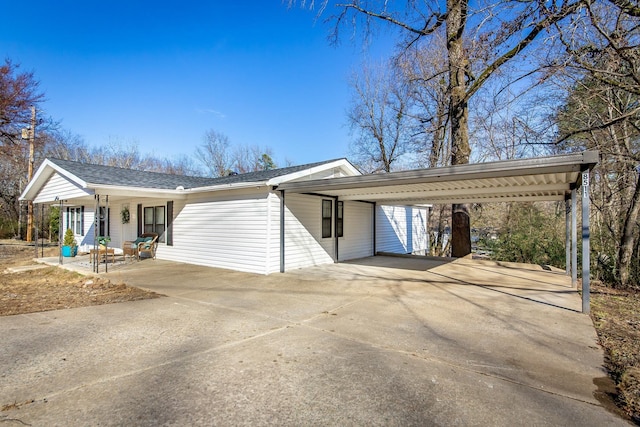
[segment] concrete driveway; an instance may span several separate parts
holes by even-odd
[[[0,400],[2,425],[329,425],[628,425],[605,410],[594,397],[596,385],[606,374],[602,368],[603,356],[589,317],[579,313],[581,301],[564,274],[530,266],[463,260],[449,262],[412,258],[376,257],[351,262],[262,276],[149,259],[109,274],[111,278],[166,294],[167,298],[0,318]]]

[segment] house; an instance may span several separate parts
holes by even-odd
[[[74,232],[81,251],[93,246],[97,236],[110,236],[110,247],[121,248],[124,241],[132,240],[146,231],[159,233],[158,258],[188,263],[264,274],[370,256],[380,252],[424,254],[428,247],[428,206],[421,204],[380,204],[364,200],[342,200],[338,197],[315,192],[298,192],[286,193],[280,189],[283,184],[318,181],[362,175],[346,158],[271,170],[214,178],[193,177],[141,171],[55,159],[45,159],[20,197],[35,203],[60,206],[62,214],[62,230],[69,228]]]
[[[212,179],[145,172],[52,159],[45,160],[21,195],[21,200],[30,200],[38,204],[58,204],[63,212],[63,227],[71,228],[83,245],[92,245],[98,235],[111,235],[111,246],[117,247],[145,231],[154,231],[161,235],[158,258],[264,274],[374,255],[380,252],[421,253],[428,248],[427,223],[429,209],[426,203],[451,204],[535,201],[564,201],[566,213],[565,224],[566,273],[571,275],[573,285],[577,283],[577,261],[578,233],[582,241],[582,311],[589,313],[590,245],[590,172],[600,159],[597,150],[560,155],[413,170],[371,175],[362,175],[346,159],[342,159]],[[578,197],[581,202],[581,231],[577,227]]]

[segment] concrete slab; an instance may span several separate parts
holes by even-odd
[[[46,268],[48,267],[47,265],[37,264],[33,265],[29,265],[21,266],[9,267],[4,270],[4,273],[17,273],[35,270]]]
[[[510,265],[464,260],[449,262],[410,258],[375,257],[351,262],[262,276],[154,260],[108,273],[109,277],[169,295],[160,299],[0,318],[0,403],[5,409],[0,414],[3,425],[235,425],[515,425],[627,425],[625,421],[607,412],[594,397],[594,379],[604,377],[603,356],[588,316],[578,313],[581,300],[564,275],[533,266]]]

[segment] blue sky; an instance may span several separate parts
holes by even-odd
[[[21,69],[33,71],[46,95],[43,107],[49,116],[61,121],[62,127],[80,135],[91,145],[104,145],[111,141],[136,142],[141,152],[169,158],[178,155],[193,155],[207,130],[214,129],[227,135],[234,144],[269,146],[273,149],[276,161],[282,164],[286,158],[296,164],[347,156],[349,136],[345,114],[350,97],[347,81],[350,74],[363,62],[363,50],[346,38],[337,49],[326,40],[331,25],[315,20],[315,11],[288,8],[279,0],[245,1],[94,1],[30,1],[0,0],[4,18],[0,31],[0,53],[21,65]],[[381,57],[384,48],[378,47]]]

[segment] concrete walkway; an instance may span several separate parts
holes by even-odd
[[[607,375],[602,368],[603,356],[589,317],[579,313],[582,302],[564,274],[532,266],[463,260],[449,262],[412,258],[378,257],[350,262],[263,276],[148,259],[107,274],[113,279],[166,294],[167,298],[0,318],[0,406],[1,425],[301,425],[628,425],[605,410],[594,397],[595,381]]]

